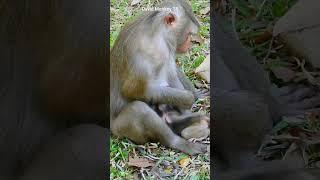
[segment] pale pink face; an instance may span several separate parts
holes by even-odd
[[[188,33],[186,39],[183,43],[183,44],[178,47],[177,48],[176,52],[180,54],[182,54],[188,52],[189,50],[192,46],[191,39],[191,35],[189,34]]]

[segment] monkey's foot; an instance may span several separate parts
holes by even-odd
[[[315,89],[304,86],[287,86],[280,88],[272,87],[271,91],[273,95],[280,105],[281,108],[283,108],[283,115],[301,115],[307,112],[312,111],[318,108],[320,108],[320,92],[315,90]]]
[[[195,91],[195,95],[197,99],[203,99],[209,96],[210,96],[210,92],[209,89],[196,89]]]
[[[190,155],[194,155],[206,153],[207,151],[207,146],[205,144],[197,143],[190,142],[182,138],[181,138],[177,144],[175,145],[175,149],[177,149],[181,151]]]
[[[210,133],[210,129],[209,126],[210,120],[208,117],[204,116],[203,115],[199,121],[199,122],[193,124],[187,127],[181,131],[181,136],[186,139],[196,138],[197,139],[204,138],[208,137]]]

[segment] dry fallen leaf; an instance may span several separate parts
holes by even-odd
[[[131,6],[134,6],[138,4],[141,0],[134,0],[131,2]]]
[[[267,31],[263,32],[263,33],[259,35],[254,37],[253,40],[255,44],[261,44],[271,39],[272,37],[272,33],[268,31]]]
[[[170,166],[168,167],[164,170],[167,174],[171,174],[173,170],[174,169]]]
[[[179,161],[180,166],[184,167],[188,166],[190,162],[190,158],[187,157],[182,159]]]
[[[284,81],[284,82],[288,82],[292,80],[295,76],[295,72],[292,70],[286,67],[279,66],[277,67],[272,67],[271,70],[277,78],[278,78]]]
[[[129,166],[133,166],[143,168],[152,166],[156,165],[153,162],[148,159],[144,158],[140,158],[136,157],[135,158],[129,157],[129,161],[128,164]]]
[[[210,7],[207,7],[201,10],[200,11],[201,14],[204,15],[208,14],[210,11]]]

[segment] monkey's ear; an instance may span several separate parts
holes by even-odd
[[[169,25],[173,25],[175,23],[176,19],[176,18],[173,14],[169,13],[170,14],[166,15],[164,19],[166,24]]]

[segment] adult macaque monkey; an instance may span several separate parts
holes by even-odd
[[[170,11],[161,10],[148,12],[136,20],[126,26],[121,32],[111,52],[111,69],[110,74],[111,84],[110,107],[110,118],[111,122],[110,126],[112,133],[120,137],[126,137],[137,143],[145,143],[151,141],[158,141],[163,144],[172,148],[177,149],[189,154],[196,154],[206,152],[206,145],[189,142],[183,138],[174,133],[167,124],[148,104],[165,104],[174,106],[182,110],[189,109],[193,103],[195,98],[193,92],[185,89],[183,82],[179,78],[179,73],[175,63],[175,53],[186,53],[191,46],[190,39],[190,35],[198,32],[199,23],[192,12],[191,6],[185,1],[181,0],[165,1],[160,7],[170,8]]]

